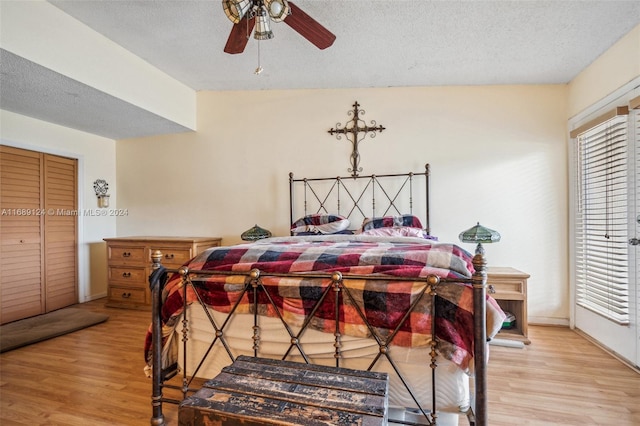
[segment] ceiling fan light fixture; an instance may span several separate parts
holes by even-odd
[[[337,37],[307,14],[294,3],[288,0],[222,0],[225,14],[234,23],[224,48],[224,52],[230,54],[243,53],[252,32],[254,32],[253,39],[264,40],[275,38],[270,28],[270,21],[278,22],[283,21],[292,29],[319,49],[325,49],[331,46]]]
[[[240,22],[240,21],[253,5],[253,0],[223,0],[222,2],[224,11],[227,17],[235,24]]]
[[[290,13],[290,8],[287,0],[264,0],[265,5],[268,11],[269,15],[274,22],[282,22]]]
[[[273,39],[274,35],[270,28],[269,17],[265,8],[261,8],[256,17],[256,27],[254,33],[254,38],[258,40],[264,40]]]

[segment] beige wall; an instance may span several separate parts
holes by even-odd
[[[443,87],[305,91],[203,92],[198,95],[198,131],[193,133],[117,141],[118,198],[120,208],[128,208],[130,215],[118,219],[118,235],[152,234],[222,236],[224,245],[239,242],[240,233],[257,223],[279,235],[288,234],[288,172],[307,177],[346,175],[349,164],[350,144],[329,135],[326,130],[350,119],[347,113],[356,99],[367,113],[361,118],[382,124],[388,129],[373,139],[366,137],[360,148],[363,173],[422,171],[426,162],[432,165],[432,233],[446,241],[457,241],[457,234],[478,221],[502,233],[502,241],[487,248],[490,264],[515,267],[530,273],[530,314],[554,322],[568,319],[567,255],[566,86]]]
[[[478,221],[503,233],[501,242],[487,247],[490,265],[510,265],[532,274],[529,283],[529,316],[537,322],[568,323],[569,311],[567,243],[567,120],[640,74],[638,59],[640,30],[638,26],[567,86],[512,86],[405,88],[307,91],[207,92],[197,94],[197,132],[116,142],[0,110],[1,143],[79,158],[80,170],[79,192],[82,208],[95,208],[92,181],[101,177],[111,184],[112,206],[128,210],[128,215],[117,220],[117,235],[210,235],[223,237],[225,245],[239,242],[240,233],[256,223],[282,236],[288,232],[288,172],[310,176],[346,174],[349,161],[350,145],[325,133],[338,122],[345,123],[354,100],[358,100],[367,113],[362,118],[383,124],[388,129],[373,140],[367,137],[361,147],[363,173],[421,171],[426,161],[432,166],[432,229],[442,240],[456,241],[458,233]],[[106,294],[106,268],[102,238],[116,235],[114,217],[81,217],[81,296],[86,300]]]
[[[638,25],[577,76],[569,83],[568,117],[574,117],[618,89],[640,76],[640,25]]]
[[[115,141],[64,127],[55,125],[6,111],[0,109],[0,144],[7,145],[78,159],[78,200],[80,211],[97,209],[97,201],[92,183],[97,179],[105,179],[109,184],[111,200],[115,206],[117,202],[116,183],[115,150],[116,146]],[[102,238],[116,235],[116,224],[115,217],[86,215],[80,213],[78,234],[79,242],[79,301],[82,302],[106,296],[107,292],[106,277],[106,248]]]

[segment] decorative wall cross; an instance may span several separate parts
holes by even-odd
[[[359,143],[363,140],[368,132],[372,139],[376,136],[377,131],[381,132],[386,129],[382,125],[378,125],[374,120],[371,120],[371,126],[367,125],[364,121],[359,118],[360,114],[364,115],[365,111],[359,108],[360,104],[356,101],[353,105],[354,110],[347,113],[353,116],[352,120],[346,123],[343,128],[341,123],[336,123],[336,128],[332,128],[327,132],[332,135],[336,135],[336,139],[340,140],[343,133],[352,144],[351,163],[352,167],[348,170],[354,178],[363,170],[359,165],[360,156],[358,151]]]

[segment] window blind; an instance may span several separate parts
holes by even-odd
[[[629,324],[628,214],[628,156],[627,115],[610,114],[602,121],[592,122],[588,128],[581,127],[575,145],[576,172],[575,251],[576,304],[597,313],[619,324]]]

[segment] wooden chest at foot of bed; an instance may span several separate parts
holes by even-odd
[[[225,367],[219,375],[205,383],[198,392],[182,401],[179,408],[179,425],[242,425],[246,426],[269,425],[356,425],[369,426],[386,424],[388,403],[388,374],[252,357],[240,356],[232,365]]]

